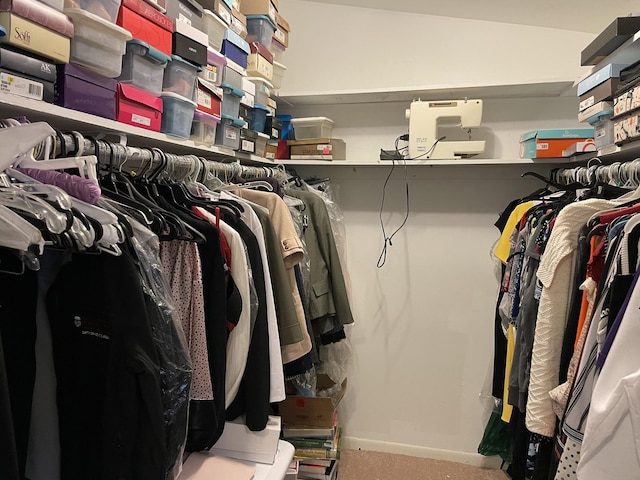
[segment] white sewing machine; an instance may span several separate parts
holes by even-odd
[[[414,159],[455,159],[484,152],[486,142],[469,140],[455,141],[437,140],[443,137],[438,134],[438,121],[447,118],[460,118],[460,127],[464,129],[477,128],[481,124],[483,101],[476,99],[431,101],[412,101],[410,108],[406,110],[406,118],[410,120],[409,125],[409,158]]]

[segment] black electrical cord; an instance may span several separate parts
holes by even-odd
[[[383,184],[381,204],[379,214],[379,219],[384,242],[380,255],[376,264],[377,268],[381,268],[385,265],[387,257],[387,251],[388,247],[392,246],[392,239],[406,224],[408,220],[410,211],[410,192],[408,178],[408,172],[406,160],[415,160],[430,154],[438,143],[446,138],[443,136],[436,140],[427,152],[416,157],[402,160],[404,166],[405,180],[405,215],[403,220],[399,227],[389,236],[387,236],[382,216],[383,212],[386,195],[386,187],[396,167],[396,161],[392,158],[392,166]],[[398,150],[398,144],[400,140],[407,141],[410,137],[406,134],[397,138],[395,142],[395,152],[399,153],[408,147]]]

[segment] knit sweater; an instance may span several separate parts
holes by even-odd
[[[616,202],[597,199],[590,199],[568,205],[559,213],[536,275],[543,286],[537,318],[531,364],[531,371],[526,416],[526,428],[532,432],[549,437],[555,435],[556,417],[549,392],[557,386],[561,352],[569,300],[573,259],[577,245],[577,236],[582,225],[598,212],[615,207]]]

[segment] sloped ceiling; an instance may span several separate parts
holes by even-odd
[[[635,0],[583,0],[579,1],[565,0],[445,0],[438,1],[427,0],[311,0],[320,3],[326,3],[432,15],[520,24],[594,33],[599,33],[616,17],[640,11],[640,4]]]

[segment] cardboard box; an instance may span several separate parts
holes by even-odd
[[[258,76],[270,81],[273,77],[273,57],[266,47],[256,42],[252,42],[250,45],[251,53],[248,57],[247,62],[247,74],[251,77]]]
[[[617,78],[610,78],[605,81],[594,88],[585,93],[579,97],[580,101],[579,107],[579,111],[582,111],[599,102],[612,99],[618,89],[619,79]]]
[[[44,27],[54,32],[56,32],[68,38],[74,37],[74,27],[73,23],[64,13],[60,12],[55,9],[36,0],[0,0],[0,11],[5,12],[10,12],[26,20],[33,22],[39,26]],[[2,25],[9,31],[10,29],[7,24]]]
[[[579,83],[577,87],[577,95],[580,96],[612,77],[619,78],[621,70],[625,69],[627,65],[615,64],[608,64]]]
[[[581,53],[581,66],[593,65],[597,65],[626,41],[631,36],[640,30],[640,17],[618,17],[596,37]]]
[[[56,65],[39,59],[28,56],[18,51],[13,50],[10,46],[0,46],[0,67],[12,71],[25,74],[49,82],[55,83],[57,79],[57,70]]]
[[[175,20],[174,25],[175,29],[175,33],[179,33],[184,36],[204,46],[208,46],[208,35],[201,30],[181,20]]]
[[[67,64],[59,68],[56,90],[56,104],[64,107],[110,119],[116,121],[116,94],[118,83],[116,79],[106,78],[92,71],[73,64]]]
[[[197,109],[211,115],[214,115],[220,117],[221,111],[221,101],[223,94],[222,89],[198,77],[197,82],[196,99]]]
[[[196,65],[207,65],[207,48],[206,46],[178,32],[174,32],[172,36],[173,40],[173,50],[174,54]]]
[[[236,10],[232,10],[232,17],[230,27],[231,31],[232,30],[236,33],[242,38],[246,38],[247,34],[248,34],[247,29],[247,23],[246,16],[241,13],[241,12]]]
[[[268,159],[272,160],[276,159],[277,154],[278,150],[278,145],[279,144],[275,143],[268,142],[265,149],[265,158]]]
[[[204,10],[202,6],[194,0],[169,0],[167,3],[167,10],[166,14],[170,19],[174,20],[174,27],[176,21],[181,21],[199,30],[203,30],[204,26],[204,19],[203,21]]]
[[[169,28],[166,22],[156,23],[151,19],[151,15],[143,15],[139,13],[139,9],[136,11],[130,8],[130,0],[124,0],[119,12],[116,24],[129,31],[135,39],[142,40],[167,55],[172,55],[172,43],[173,21],[168,19],[170,23]],[[155,10],[149,6],[150,10]]]
[[[9,93],[26,98],[53,103],[55,94],[54,86],[54,82],[47,81],[21,73],[14,72],[0,67],[0,91]]]
[[[573,143],[575,144],[570,145],[567,149],[562,152],[562,157],[570,157],[580,153],[597,152],[597,145],[593,139],[587,139],[589,140]]]
[[[346,391],[347,385],[347,378],[342,383],[342,388],[335,404],[331,398],[325,397],[314,397],[288,396],[284,401],[279,404],[280,413],[283,423],[293,425],[324,427],[333,427],[334,423],[334,413]],[[317,388],[322,390],[330,388],[336,384],[326,375],[319,374],[317,380]]]
[[[244,417],[231,422],[226,422],[223,432],[219,439],[208,452],[226,457],[255,462],[269,464],[273,464],[276,456],[280,434],[281,426],[281,418],[276,416],[269,416],[266,428],[261,431],[250,431],[244,423]]]
[[[583,129],[544,129],[531,131],[520,136],[520,158],[557,158],[562,157],[564,151],[577,142],[585,141],[589,139],[593,140],[594,132],[594,128],[587,128]]]
[[[122,6],[123,6],[131,10],[171,33],[173,33],[174,29],[173,19],[168,17],[146,2],[142,0],[122,0]],[[134,34],[134,38],[137,38]]]
[[[37,54],[52,60],[57,63],[68,63],[70,56],[70,39],[62,34],[55,32],[9,12],[2,12],[0,15],[0,24],[7,30],[8,34],[4,39],[4,42],[14,46]]]
[[[159,132],[161,127],[161,116],[163,109],[163,103],[161,98],[155,97],[148,93],[126,84],[119,84],[117,96],[117,121],[142,128],[154,131]]]
[[[242,0],[240,7],[240,11],[245,15],[253,14],[254,15],[268,15],[275,25],[277,22],[277,13],[278,5],[276,0]]]
[[[290,159],[311,159],[334,160],[346,160],[346,143],[340,139],[330,139],[327,138],[323,139],[287,140],[290,147]]]
[[[278,13],[276,16],[276,22],[277,28],[274,34],[274,36],[280,43],[286,47],[290,46],[289,45],[289,39],[290,27],[288,22]]]
[[[610,102],[603,101],[596,104],[579,113],[578,116],[578,121],[582,123],[583,122],[587,122],[592,123],[597,120],[598,117],[604,115],[609,115],[613,114],[614,110],[614,104]]]
[[[216,14],[219,18],[223,20],[226,25],[230,25],[232,21],[232,17],[231,8],[222,0],[201,0],[200,2],[202,6],[206,9],[210,10]]]

